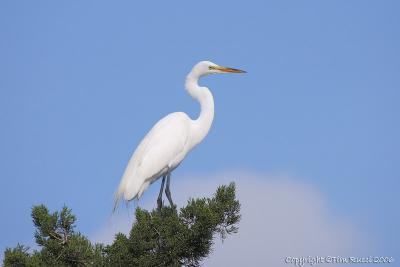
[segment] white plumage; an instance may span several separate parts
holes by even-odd
[[[168,169],[171,170],[175,168],[185,156],[188,150],[187,142],[189,135],[190,120],[187,115],[181,112],[177,112],[168,115],[159,121],[150,131],[145,137],[136,150],[128,164],[119,187],[118,196],[122,194],[125,200],[130,200],[136,197],[140,198],[143,193],[147,188],[149,184],[153,182],[163,175],[167,173]]]
[[[231,73],[241,73],[245,71],[219,66],[209,61],[202,61],[195,65],[192,70],[187,76],[185,86],[189,94],[200,103],[201,109],[199,117],[195,120],[190,119],[185,113],[181,112],[171,113],[156,123],[141,142],[133,154],[126,168],[115,196],[115,202],[114,209],[116,208],[120,199],[128,201],[135,199],[139,199],[146,190],[148,186],[161,177],[163,177],[161,188],[158,200],[158,204],[160,209],[162,195],[165,179],[167,179],[166,194],[171,205],[173,205],[169,190],[170,173],[180,164],[190,150],[204,139],[211,127],[214,115],[214,102],[213,97],[209,89],[198,85],[198,79],[206,74],[233,72]]]

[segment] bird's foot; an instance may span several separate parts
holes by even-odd
[[[161,211],[163,204],[162,199],[157,199],[157,207],[159,211]]]
[[[173,199],[168,198],[171,209],[172,208],[176,207],[175,206],[175,205],[172,200]]]

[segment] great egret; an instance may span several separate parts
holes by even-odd
[[[196,120],[192,120],[188,115],[182,112],[171,113],[156,123],[141,142],[132,156],[127,166],[115,195],[114,211],[122,197],[127,201],[140,198],[151,183],[162,177],[161,187],[157,201],[159,210],[162,205],[162,195],[165,182],[166,181],[165,193],[171,206],[173,206],[170,190],[170,181],[171,173],[182,161],[188,153],[190,151],[205,138],[212,124],[214,113],[214,102],[212,94],[207,87],[202,87],[197,84],[200,77],[210,74],[223,73],[244,73],[245,71],[231,68],[223,67],[209,61],[202,61],[195,65],[186,78],[185,87],[189,94],[200,103],[201,109],[200,115]]]

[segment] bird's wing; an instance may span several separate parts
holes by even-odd
[[[140,151],[134,153],[133,160],[134,168],[137,168],[138,174],[146,179],[152,178],[165,168],[170,167],[170,165],[179,154],[184,150],[189,134],[189,120],[185,113],[172,113],[157,123],[144,139],[145,145],[138,150]]]
[[[170,114],[162,119],[152,128],[139,145],[132,156],[127,166],[116,195],[116,200],[120,199],[124,194],[125,199],[129,200],[136,197],[142,185],[146,182],[151,182],[155,179],[159,178],[168,168],[170,163],[184,150],[189,134],[189,119],[186,114],[179,112]]]

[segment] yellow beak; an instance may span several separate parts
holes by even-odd
[[[211,69],[218,70],[222,72],[231,73],[246,73],[246,71],[238,69],[231,68],[227,67],[217,66],[210,66],[209,68]]]

